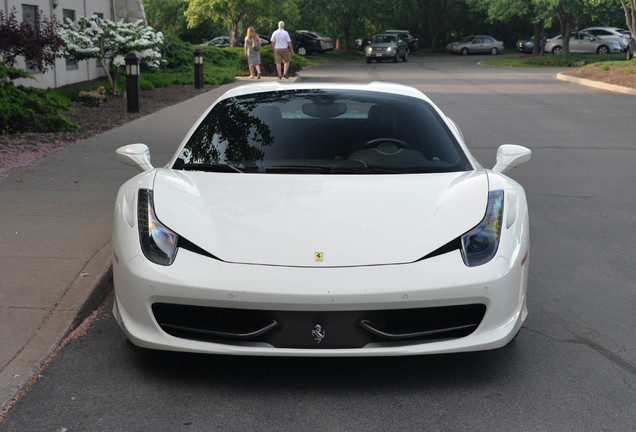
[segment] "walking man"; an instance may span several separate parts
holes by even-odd
[[[281,78],[281,62],[284,62],[284,78],[289,78],[288,73],[289,64],[291,60],[291,55],[294,55],[291,39],[288,32],[284,28],[285,25],[283,21],[278,22],[278,29],[274,31],[271,37],[271,43],[274,50],[276,67],[279,81]]]

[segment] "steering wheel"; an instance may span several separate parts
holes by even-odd
[[[387,143],[392,144],[396,146],[401,149],[412,149],[411,145],[405,141],[389,137],[381,137],[379,138],[373,139],[367,142],[363,145],[362,149],[379,148],[382,144]]]

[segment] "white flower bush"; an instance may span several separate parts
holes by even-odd
[[[108,78],[113,90],[113,94],[116,94],[117,77],[121,68],[125,65],[124,59],[127,54],[133,52],[140,58],[140,62],[151,68],[156,68],[160,66],[162,59],[159,49],[163,42],[163,34],[144,24],[142,20],[132,23],[127,23],[122,20],[116,22],[102,19],[97,16],[92,16],[88,18],[82,17],[75,23],[67,18],[59,32],[64,44],[59,56],[79,61],[94,58],[100,62]],[[114,69],[111,76],[111,65]]]

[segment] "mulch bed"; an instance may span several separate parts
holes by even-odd
[[[73,103],[72,108],[66,115],[71,121],[79,126],[78,130],[73,132],[38,133],[30,132],[25,133],[0,135],[0,178],[6,178],[12,168],[30,165],[33,161],[46,155],[72,145],[141,117],[201,94],[215,87],[207,86],[202,90],[196,90],[193,85],[189,85],[160,88],[150,91],[142,91],[140,102],[142,113],[127,113],[127,101],[122,97],[110,97],[98,107],[87,106],[79,102]]]

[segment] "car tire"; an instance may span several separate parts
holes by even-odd
[[[492,47],[494,48],[491,48],[490,53],[492,55],[497,55],[498,53],[498,49],[496,47]]]
[[[553,55],[563,54],[562,53],[562,47],[560,46],[555,46],[551,51]]]
[[[468,49],[466,48],[462,48],[460,52],[462,56],[467,56],[468,54]]]
[[[409,55],[408,51],[406,51],[403,56],[402,59],[403,62],[407,62],[408,58],[408,53]]]
[[[300,47],[297,49],[297,53],[303,57],[307,55],[307,49],[304,47]]]
[[[629,48],[628,46],[626,53],[626,60],[631,60],[633,58],[634,54],[631,50],[630,46]]]
[[[366,58],[366,63],[369,64],[371,63],[371,59],[370,58]]]
[[[392,60],[393,60],[393,63],[397,63],[398,59],[398,54],[396,53]]]
[[[609,48],[607,47],[608,46],[602,45],[597,48],[597,54],[608,54],[609,52]]]

